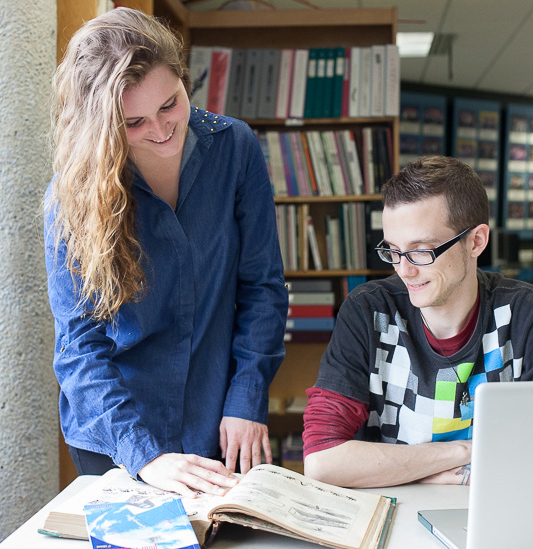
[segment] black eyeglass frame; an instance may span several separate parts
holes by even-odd
[[[438,246],[433,249],[416,249],[404,251],[394,250],[384,247],[385,239],[382,240],[375,249],[380,259],[388,264],[399,264],[403,255],[412,265],[423,266],[433,264],[437,258],[466,236],[474,227],[472,225],[451,239]],[[409,254],[414,252],[418,253],[422,252],[429,253],[433,259],[427,263],[414,262],[410,257]],[[398,255],[399,259],[396,261],[387,261],[381,254],[381,252],[392,252]]]

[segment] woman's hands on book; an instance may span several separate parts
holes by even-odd
[[[241,473],[246,474],[251,467],[261,464],[261,460],[262,456],[261,451],[263,449],[266,463],[272,463],[272,455],[268,433],[268,429],[266,425],[251,421],[235,417],[223,417],[219,427],[220,435],[220,444],[222,456],[226,461],[226,466],[230,471],[235,472],[237,459],[240,453],[239,465]]]
[[[158,488],[174,492],[186,497],[196,497],[196,491],[201,491],[210,494],[223,495],[238,483],[238,478],[219,461],[190,454],[169,453],[160,455],[142,468],[138,474],[143,481]]]

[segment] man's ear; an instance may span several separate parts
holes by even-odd
[[[473,239],[473,243],[471,251],[471,256],[476,258],[479,257],[486,247],[487,247],[489,240],[490,229],[488,225],[484,224],[480,224],[472,230]]]

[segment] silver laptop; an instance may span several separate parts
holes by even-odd
[[[475,397],[471,475],[468,509],[423,510],[418,513],[419,521],[450,549],[500,549],[508,547],[515,549],[531,549],[533,545],[533,520],[531,514],[533,491],[533,382],[501,382],[497,383],[484,383],[476,388]]]

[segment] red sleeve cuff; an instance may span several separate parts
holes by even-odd
[[[303,435],[304,449],[304,458],[309,454],[333,447],[352,439],[369,417],[368,405],[356,399],[345,396],[335,392],[311,386],[306,392],[309,400],[304,415],[304,431]]]

